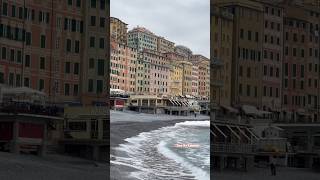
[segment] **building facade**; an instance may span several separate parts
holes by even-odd
[[[231,79],[233,60],[232,52],[233,48],[233,15],[225,8],[218,7],[216,6],[212,6],[211,15],[211,32],[211,59],[210,63],[211,69],[210,73],[211,73],[210,79],[211,83],[210,87],[211,93],[210,99],[213,104],[220,105],[231,106],[231,90],[232,84]]]
[[[1,2],[0,29],[0,49],[1,53],[0,68],[0,83],[15,87],[18,86],[24,86],[43,91],[48,95],[51,102],[61,103],[73,101],[85,104],[90,104],[102,97],[105,97],[105,92],[108,73],[107,62],[108,37],[106,32],[109,32],[109,18],[108,3],[105,1],[66,1],[48,0],[42,1],[6,0]],[[89,59],[93,59],[95,66],[93,69],[89,69]]]
[[[127,45],[127,33],[128,29],[127,25],[129,25],[125,23],[119,19],[114,17],[110,17],[110,37],[111,41],[115,41],[121,44]]]
[[[139,50],[140,51],[147,49],[157,51],[158,47],[157,48],[158,42],[158,37],[153,33],[147,29],[142,27],[138,27],[140,26],[137,27],[133,29],[128,32],[128,46]]]
[[[168,40],[167,40],[163,37],[158,37],[157,40],[157,51],[162,53],[173,52],[174,52],[174,42],[172,42]]]

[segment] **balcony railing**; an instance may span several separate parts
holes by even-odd
[[[223,80],[214,80],[211,82],[213,86],[218,87],[222,87],[223,85]]]
[[[247,144],[213,144],[212,147],[214,152],[219,153],[234,153],[249,154],[255,152],[256,147],[255,145]]]

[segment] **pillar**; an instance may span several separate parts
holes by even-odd
[[[19,122],[15,121],[13,123],[13,135],[11,144],[10,151],[12,153],[18,154],[20,153],[19,142],[18,144],[19,132]]]
[[[94,147],[93,145],[93,160],[98,161],[100,158],[100,151],[99,146],[95,145]]]
[[[47,151],[47,124],[46,122],[43,126],[43,135],[42,142],[39,149],[39,155],[41,156],[45,156]]]

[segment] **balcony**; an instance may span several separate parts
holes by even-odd
[[[222,87],[224,83],[223,84],[223,80],[213,80],[211,83],[212,86],[217,87]]]

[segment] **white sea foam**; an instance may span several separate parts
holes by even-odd
[[[187,161],[182,157],[181,157],[168,148],[166,143],[163,141],[161,141],[158,146],[158,151],[168,158],[171,159],[175,160],[177,162],[192,172],[192,176],[193,174],[195,176],[197,180],[209,180],[209,174],[200,168],[193,165]]]
[[[184,121],[186,122],[176,123],[176,126],[197,126],[206,127],[210,127],[210,121]]]
[[[137,136],[125,139],[126,143],[122,144],[115,148],[116,152],[115,157],[114,155],[115,160],[111,161],[111,163],[131,167],[138,170],[130,173],[131,177],[143,180],[150,179],[169,179],[176,180],[185,179],[190,179],[190,177],[195,177],[200,180],[205,180],[209,179],[208,172],[200,167],[198,167],[192,164],[206,157],[207,153],[200,152],[208,148],[197,150],[189,150],[183,153],[189,158],[190,162],[182,156],[180,156],[166,146],[166,143],[173,145],[175,143],[192,143],[193,139],[186,135],[194,131],[199,131],[195,129],[190,130],[191,126],[196,126],[205,127],[209,126],[209,121],[205,122],[197,121],[185,121],[187,122],[178,123],[174,126],[168,127],[163,127],[157,130],[141,133]],[[195,157],[198,160],[194,160]]]

